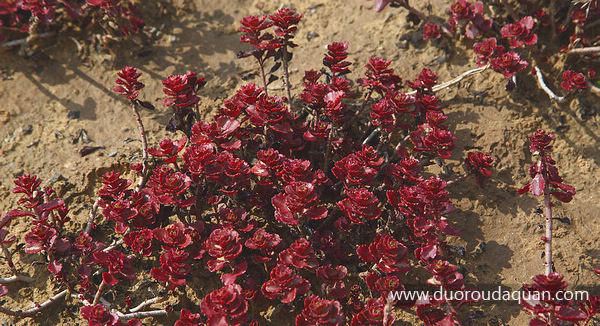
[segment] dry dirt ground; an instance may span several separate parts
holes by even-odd
[[[295,94],[299,93],[304,69],[319,69],[327,43],[348,40],[353,79],[363,74],[368,56],[379,56],[393,61],[392,67],[405,79],[414,79],[423,67],[430,67],[444,82],[475,66],[471,43],[463,41],[421,42],[418,29],[406,20],[406,11],[390,8],[376,15],[371,3],[363,0],[309,0],[269,1],[233,0],[223,1],[160,1],[149,23],[158,30],[153,46],[109,51],[91,46],[89,40],[79,39],[85,51],[80,53],[76,44],[67,34],[43,41],[31,59],[23,59],[14,48],[0,54],[0,212],[17,207],[17,197],[11,193],[13,177],[23,173],[36,174],[45,180],[51,180],[59,194],[67,200],[75,227],[83,228],[99,185],[99,177],[109,169],[125,169],[131,160],[139,160],[140,147],[135,122],[125,102],[111,90],[117,71],[126,64],[138,67],[143,74],[141,79],[146,85],[140,98],[154,102],[159,109],[142,113],[151,146],[167,135],[163,128],[171,113],[159,105],[162,94],[161,80],[172,74],[181,74],[191,70],[207,78],[208,84],[201,90],[202,106],[207,115],[216,109],[240,86],[250,81],[257,81],[253,60],[236,60],[236,52],[247,48],[239,42],[238,23],[243,16],[273,12],[282,5],[290,4],[305,17],[300,25],[291,68]],[[483,191],[471,180],[450,190],[458,209],[451,215],[465,235],[456,244],[465,246],[467,255],[457,261],[465,273],[466,282],[473,286],[502,284],[513,288],[530,281],[533,275],[543,273],[541,201],[536,198],[517,195],[516,190],[528,182],[527,168],[531,161],[526,137],[539,127],[557,133],[554,156],[566,182],[575,186],[578,193],[570,204],[556,204],[555,215],[564,219],[555,223],[555,263],[557,271],[564,275],[573,289],[586,289],[599,296],[600,279],[591,269],[600,267],[600,183],[600,133],[596,113],[600,109],[597,95],[585,94],[554,107],[530,76],[519,80],[517,91],[510,94],[504,90],[504,77],[491,71],[486,71],[439,93],[449,119],[449,125],[459,140],[449,163],[455,173],[461,173],[460,161],[465,150],[475,149],[491,153],[495,160],[495,173]],[[36,277],[35,286],[20,290],[4,304],[11,309],[25,308],[48,297],[54,288],[44,267],[30,265],[34,259],[13,247],[20,269]],[[481,312],[476,325],[527,325],[528,317],[513,303],[483,303],[464,307],[465,314]],[[66,311],[66,304],[58,303],[41,316],[23,321],[0,316],[4,320],[21,325],[84,325],[76,311]],[[420,8],[445,19],[449,1],[414,2]],[[93,142],[86,145],[106,147],[83,158],[78,153],[85,144],[76,136],[82,128]],[[11,224],[11,232],[18,235],[28,230],[28,223],[16,221]],[[416,322],[413,313],[401,313],[398,325],[410,325]],[[277,325],[292,324],[292,316],[279,316]],[[563,60],[555,63],[552,71],[562,71]],[[167,321],[148,319],[146,324],[161,324]],[[69,111],[79,111],[79,118],[69,118]],[[284,95],[276,81],[272,88]],[[575,58],[567,61],[567,65],[576,65]],[[484,251],[476,250],[484,242]],[[0,272],[9,274],[4,265]]]

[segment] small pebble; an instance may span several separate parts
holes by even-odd
[[[32,133],[33,127],[31,124],[29,124],[27,125],[22,128],[22,132],[24,135],[28,135]]]
[[[114,151],[110,153],[109,152],[108,157],[115,157],[118,153],[118,151]]]
[[[484,253],[486,249],[486,242],[482,242],[484,241],[478,243],[478,244],[471,254],[475,257],[477,257]]]
[[[0,122],[4,124],[5,123],[7,123],[10,119],[10,114],[9,112],[4,110],[0,110]]]
[[[34,147],[32,146],[37,146],[39,144],[39,140],[37,140],[33,142],[28,144],[29,145],[26,145],[27,148]]]
[[[58,172],[44,182],[44,186],[48,186],[53,184],[59,181],[67,181],[67,177],[66,179],[60,172]]]
[[[315,31],[309,31],[308,33],[307,31],[306,37],[308,41],[309,41],[314,38],[318,37],[320,35]]]

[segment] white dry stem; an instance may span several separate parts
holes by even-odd
[[[465,72],[453,79],[437,85],[433,86],[432,91],[436,92],[442,89],[447,88],[459,82],[465,78],[466,77],[482,72],[488,68],[489,68],[489,64],[484,66],[469,70]],[[417,91],[412,91],[408,93],[406,94],[408,95],[413,95],[417,93]]]
[[[600,46],[596,46],[594,47],[590,47],[578,48],[572,49],[567,52],[569,54],[587,54],[600,53]]]
[[[540,69],[538,67],[534,67],[539,86],[549,97],[552,101],[562,102],[565,98],[566,97],[556,95],[546,84]]]

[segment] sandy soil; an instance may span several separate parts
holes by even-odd
[[[392,8],[376,15],[371,3],[363,0],[309,0],[269,1],[231,0],[227,1],[177,0],[169,4],[162,4],[149,23],[159,31],[153,47],[133,47],[109,52],[94,48],[86,39],[80,40],[86,50],[82,54],[67,33],[44,41],[31,59],[24,59],[11,50],[0,55],[0,212],[17,207],[17,197],[11,193],[13,177],[23,173],[36,174],[45,180],[51,180],[59,195],[64,197],[72,211],[73,227],[83,229],[102,174],[110,169],[124,170],[131,161],[139,160],[140,146],[135,123],[125,102],[111,91],[117,70],[126,64],[138,67],[143,74],[141,79],[146,85],[140,97],[156,103],[158,110],[142,112],[151,145],[168,135],[163,127],[171,113],[159,105],[162,94],[161,79],[192,70],[207,78],[208,84],[201,92],[203,108],[207,115],[214,110],[240,86],[250,81],[258,81],[253,60],[236,60],[236,52],[247,47],[239,43],[238,22],[243,16],[271,12],[285,4],[291,4],[305,17],[300,26],[291,67],[293,83],[298,86],[304,70],[319,68],[326,44],[336,41],[349,41],[353,79],[362,74],[368,56],[380,56],[393,61],[393,67],[405,79],[414,79],[425,65],[438,74],[439,80],[445,81],[475,66],[470,43],[465,41],[421,42],[418,29],[406,20],[406,12]],[[528,182],[527,168],[531,161],[526,138],[539,127],[557,133],[554,156],[566,182],[575,186],[578,193],[570,204],[556,204],[555,214],[569,222],[555,222],[555,269],[566,277],[572,289],[586,289],[599,296],[600,279],[591,269],[600,267],[600,190],[600,130],[597,123],[598,97],[587,93],[560,105],[552,105],[530,76],[520,79],[517,91],[510,94],[504,90],[504,78],[497,73],[486,71],[440,93],[451,128],[460,140],[449,163],[455,173],[461,173],[460,160],[464,151],[474,149],[491,153],[495,160],[495,173],[483,191],[471,180],[450,189],[458,209],[451,215],[465,235],[456,244],[466,246],[467,256],[456,261],[464,271],[467,283],[474,286],[500,284],[514,288],[529,281],[533,275],[543,273],[541,203],[537,198],[517,195],[516,190]],[[37,278],[34,286],[20,290],[5,302],[6,307],[23,309],[48,297],[54,290],[44,266],[31,265],[36,260],[18,249],[15,255],[21,269]],[[473,325],[526,325],[528,318],[516,303],[483,303],[464,307],[465,316],[481,310],[481,316]],[[58,304],[46,314],[24,321],[1,318],[22,325],[67,325],[81,324],[77,311],[68,310],[66,304]],[[415,5],[426,12],[430,2],[433,14],[445,19],[449,1],[433,0]],[[557,71],[577,65],[574,60],[551,59],[547,65]],[[11,233],[18,234],[28,231],[28,223],[16,221],[11,224]],[[84,145],[106,147],[83,158],[78,153]],[[410,312],[399,315],[399,325],[412,325],[416,318]],[[77,136],[83,128],[92,141],[86,145]],[[277,325],[292,324],[291,320],[279,315]],[[164,320],[145,320],[149,324],[169,323]],[[69,118],[69,111],[79,111],[79,118]],[[272,87],[282,95],[281,82]],[[2,265],[0,275],[8,274],[8,269]],[[485,251],[476,250],[485,241]]]

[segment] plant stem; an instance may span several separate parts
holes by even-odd
[[[594,93],[600,94],[600,88],[596,87],[595,85],[590,82],[587,83],[590,90],[591,91],[596,92]]]
[[[569,54],[589,54],[596,53],[600,52],[600,46],[596,46],[594,47],[590,47],[578,48],[572,49],[567,52]]]
[[[367,94],[366,94],[362,103],[360,107],[352,117],[352,118],[345,123],[343,127],[343,129],[345,129],[352,125],[359,117],[362,112],[366,106],[367,103],[370,99],[372,95],[374,89],[370,89]]]
[[[99,204],[100,198],[97,198],[93,205],[91,209],[90,214],[87,225],[86,224],[85,232],[89,234],[90,233],[95,219],[97,214],[97,210],[99,206]]]
[[[39,35],[38,31],[40,22],[36,15],[32,15],[31,18],[32,21],[29,27],[28,32],[29,35],[21,45],[21,47],[18,54],[25,57],[26,51],[29,46],[33,41],[39,37]]]
[[[144,301],[137,306],[131,309],[130,310],[131,313],[135,313],[138,312],[147,306],[165,300],[165,299],[166,298],[158,296],[160,297],[155,297]]]
[[[553,101],[562,102],[565,98],[566,97],[557,96],[546,84],[543,78],[541,71],[538,67],[534,67],[536,74],[537,79],[540,87],[550,98]]]
[[[437,22],[432,19],[427,15],[415,8],[409,5],[408,1],[404,1],[400,4],[411,13],[415,15],[425,22],[433,23],[434,24],[438,24]],[[451,39],[455,36],[442,24],[439,24],[443,33]]]
[[[92,303],[92,305],[96,305],[100,299],[102,291],[103,291],[106,286],[106,284],[103,280],[99,286],[99,287]]]
[[[131,100],[131,105],[133,109],[135,118],[136,118],[140,135],[141,137],[143,154],[143,158],[142,167],[143,165],[142,173],[145,177],[147,170],[147,163],[149,155],[148,154],[148,147],[145,130],[136,102],[132,101]]]
[[[12,254],[4,245],[3,241],[0,241],[0,247],[9,267],[13,273],[13,275],[17,276],[19,274],[18,273],[14,264],[12,260]]]
[[[488,65],[472,69],[465,72],[455,78],[441,84],[436,85],[432,87],[432,91],[435,92],[453,85],[459,82],[466,77],[472,75],[482,72],[489,68],[489,63]],[[406,93],[408,95],[413,95],[417,93],[417,90]]]
[[[283,53],[282,60],[284,71],[283,70],[284,78],[284,82],[286,90],[287,96],[288,108],[291,112],[292,108],[291,86],[291,84],[290,86],[289,77],[289,67],[288,56],[289,52],[287,50],[287,43],[283,48]]]
[[[167,315],[167,311],[163,309],[164,310],[158,310],[139,312],[134,313],[124,314],[117,312],[117,314],[121,320],[127,320],[135,318],[141,318],[152,317],[163,316]]]
[[[326,145],[324,161],[322,167],[323,172],[326,174],[328,173],[329,168],[328,168],[332,150],[333,150],[332,145],[334,129],[333,126],[329,132]]]
[[[14,275],[10,277],[6,278],[0,278],[0,284],[6,284],[18,281],[31,282],[35,281],[35,279],[19,274],[18,275]]]
[[[69,290],[63,290],[63,291],[44,302],[31,309],[23,311],[24,310],[13,311],[0,306],[0,313],[13,316],[22,317],[29,317],[33,316],[41,311],[46,308],[54,302],[66,296]]]
[[[268,96],[268,92],[267,87],[266,77],[264,69],[264,63],[263,61],[259,59],[258,62],[259,62],[260,72],[262,82],[264,90],[263,90],[265,95]]]
[[[375,129],[363,140],[362,145],[367,145],[376,135],[380,133],[380,129],[379,127]]]
[[[461,181],[465,179],[471,175],[470,173],[466,173],[452,180],[447,181],[447,184],[448,186],[454,183]]]
[[[12,260],[12,253],[5,247],[4,243],[0,240],[0,248],[4,257],[5,257],[7,263],[13,274],[13,276],[8,278],[0,278],[0,284],[4,284],[13,282],[18,281],[33,282],[35,279],[19,274]]]
[[[545,274],[546,276],[552,273],[553,268],[552,255],[552,215],[551,200],[548,181],[546,183],[544,189],[544,197],[546,226],[545,245],[545,263],[544,261],[545,269]],[[546,177],[547,175],[547,171],[544,171],[545,179],[548,180]]]
[[[10,47],[27,43],[30,39],[30,37],[26,37],[28,38],[19,39],[5,42],[1,44],[0,43],[0,47]],[[46,32],[37,35],[37,38],[44,38],[53,36],[57,33],[53,32]]]

